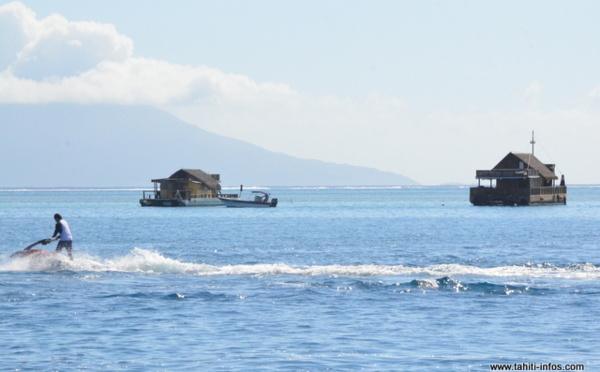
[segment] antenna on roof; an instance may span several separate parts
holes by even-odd
[[[534,131],[532,131],[532,138],[530,142],[531,146],[532,144],[532,149],[531,154],[534,155],[534,148],[536,141],[535,143],[534,136]]]

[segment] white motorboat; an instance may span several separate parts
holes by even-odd
[[[250,199],[246,199],[226,197],[217,197],[226,207],[237,208],[263,208],[276,207],[278,202],[277,198],[270,199],[270,194],[260,191],[251,191],[254,197]]]

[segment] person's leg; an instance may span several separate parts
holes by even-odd
[[[59,253],[61,252],[64,247],[67,251],[68,255],[71,260],[73,259],[72,254],[72,241],[59,241],[56,248],[56,252]]]
[[[70,242],[67,242],[66,247],[68,255],[71,260],[73,260],[72,251],[72,241],[68,241]]]
[[[60,253],[64,247],[64,243],[63,241],[59,241],[57,244],[55,251],[58,253]]]

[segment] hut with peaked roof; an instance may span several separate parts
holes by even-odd
[[[141,206],[213,206],[222,205],[218,197],[221,193],[220,174],[210,174],[198,169],[180,169],[167,178],[153,179],[154,187],[154,191],[144,191],[143,197],[140,201]]]
[[[160,185],[160,198],[181,198],[186,199],[204,197],[216,197],[221,189],[220,182],[220,175],[216,174],[210,174],[198,169],[180,169],[167,178],[155,179],[152,180],[153,183]]]
[[[475,206],[496,205],[533,205],[556,204],[566,204],[567,198],[567,188],[564,181],[564,176],[561,177],[560,184],[556,184],[558,178],[555,173],[555,165],[543,163],[531,153],[517,153],[509,152],[492,170],[476,170],[476,177],[479,185],[470,189],[470,202]],[[489,186],[482,185],[482,181],[489,181]]]

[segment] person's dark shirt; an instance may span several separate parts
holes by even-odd
[[[57,236],[57,234],[61,234],[62,232],[62,224],[59,223],[61,222],[57,222],[55,228],[54,232],[52,236],[53,237]]]

